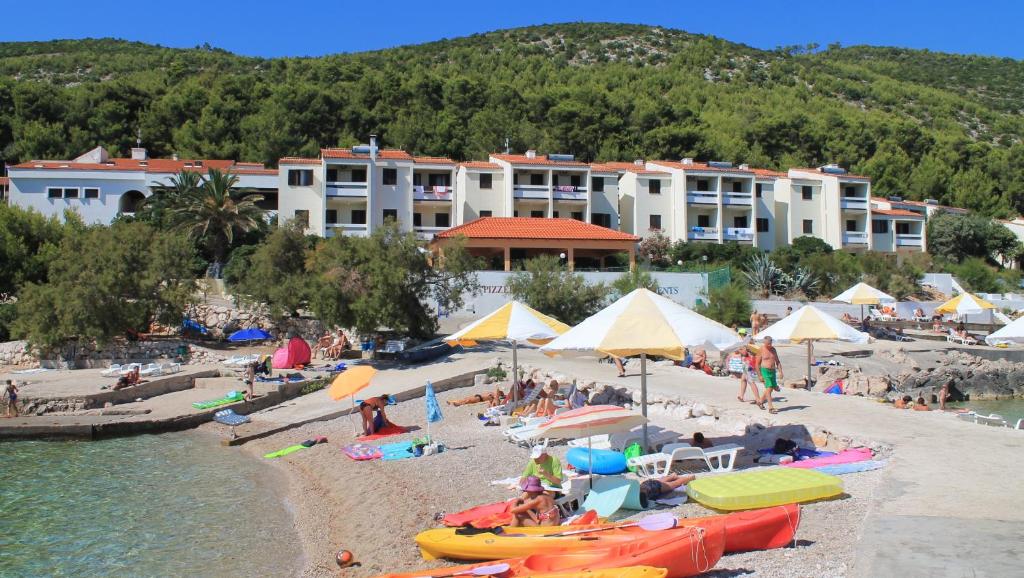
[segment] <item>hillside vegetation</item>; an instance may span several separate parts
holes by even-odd
[[[734,161],[775,168],[836,162],[874,178],[875,193],[937,199],[992,215],[1014,215],[1024,208],[1024,63],[1014,60],[875,47],[759,50],[712,37],[655,27],[605,24],[565,24],[506,30],[388,50],[310,58],[255,59],[205,47],[183,50],[109,39],[0,44],[0,150],[7,163],[34,158],[66,158],[101,144],[124,154],[139,130],[152,154],[234,158],[272,163],[284,155],[315,155],[320,146],[351,145],[376,132],[385,144],[424,154],[478,159],[500,148],[507,135],[514,149],[572,153],[584,160],[691,157]]]

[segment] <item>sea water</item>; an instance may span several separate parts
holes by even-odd
[[[947,404],[947,407],[962,408],[968,408],[982,415],[986,416],[994,413],[1003,417],[1011,426],[1016,424],[1019,419],[1024,418],[1024,399],[1006,399],[1004,400],[986,400],[970,401],[951,404]]]
[[[236,449],[221,447],[215,439],[196,433],[139,436],[100,441],[0,442],[0,576],[279,576],[293,573],[301,553],[289,514],[273,486],[278,482],[256,461]]]

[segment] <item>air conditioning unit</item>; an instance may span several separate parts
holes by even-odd
[[[535,159],[536,157],[536,151],[532,149],[526,151],[525,156],[528,159]]]
[[[819,167],[819,170],[822,172],[832,174],[845,174],[848,172],[839,165],[832,163]]]

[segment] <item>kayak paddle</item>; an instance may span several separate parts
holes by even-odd
[[[510,565],[506,563],[501,563],[490,565],[477,567],[469,570],[465,570],[450,574],[438,575],[433,578],[447,578],[459,576],[490,576],[504,573],[510,569]],[[430,576],[422,576],[416,578],[432,578]]]
[[[647,531],[661,531],[671,529],[675,527],[677,523],[676,517],[672,514],[667,512],[665,513],[655,514],[642,518],[637,522],[598,528],[577,530],[545,535],[548,537],[558,537],[567,536],[604,531],[622,528],[637,527]]]

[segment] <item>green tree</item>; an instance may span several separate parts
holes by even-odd
[[[621,296],[625,295],[639,288],[644,288],[652,291],[657,292],[659,288],[658,282],[649,272],[638,267],[635,267],[631,270],[625,272],[613,281],[611,288],[612,292],[616,295]]]
[[[928,222],[927,227],[928,250],[931,254],[943,260],[958,263],[969,257],[979,257],[993,260],[1001,256],[1013,259],[1021,252],[1021,245],[1014,234],[1001,224],[979,215],[963,215],[948,213],[933,216]]]
[[[47,218],[34,210],[0,204],[0,295],[6,294],[15,295],[19,287],[26,283],[40,283],[46,281],[49,262],[56,258],[59,244],[64,235],[65,228],[56,217]]]
[[[262,200],[262,196],[237,190],[238,176],[211,168],[203,180],[201,187],[181,199],[181,204],[173,209],[172,220],[176,227],[188,233],[189,237],[196,240],[205,247],[215,262],[224,263],[230,246],[237,234],[256,230],[262,225],[264,212],[255,204]]]
[[[981,258],[974,257],[965,259],[960,263],[951,267],[951,271],[957,279],[964,285],[967,290],[975,292],[998,292],[1003,290],[995,271]]]
[[[162,228],[166,226],[167,221],[174,209],[190,198],[196,196],[202,188],[203,182],[201,174],[196,171],[187,171],[183,170],[170,178],[169,182],[157,187],[153,194],[145,199],[137,213],[136,218]]]
[[[305,307],[309,299],[310,281],[306,271],[306,254],[315,247],[317,237],[306,237],[303,223],[288,221],[275,229],[262,244],[254,246],[255,250],[234,251],[226,269],[230,271],[230,275],[224,275],[233,292],[245,302],[268,305],[273,317],[297,316],[300,309]],[[235,259],[239,251],[243,254]],[[243,267],[243,271],[236,270]]]
[[[525,262],[524,270],[511,276],[506,283],[507,289],[513,298],[524,302],[536,310],[552,316],[569,325],[574,325],[600,310],[604,304],[609,292],[604,284],[588,284],[582,276],[568,271],[556,256],[542,255]]]
[[[751,302],[746,289],[737,283],[731,283],[711,289],[707,294],[706,298],[694,309],[698,313],[728,326],[745,324],[749,321],[752,310]]]

